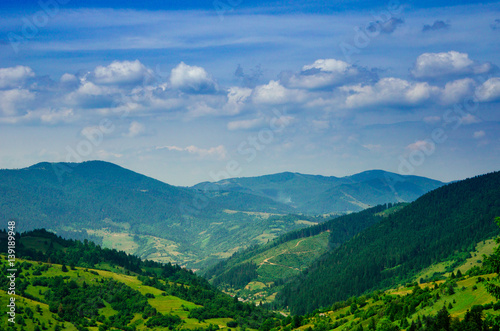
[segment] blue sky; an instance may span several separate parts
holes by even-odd
[[[159,2],[50,0],[3,3],[0,9],[0,168],[20,168],[42,161],[106,160],[175,185],[192,185],[198,182],[237,176],[252,176],[286,171],[341,176],[371,169],[380,169],[450,181],[500,169],[500,60],[500,3],[463,1],[377,2],[371,1],[313,2],[293,1],[287,3],[237,0]]]

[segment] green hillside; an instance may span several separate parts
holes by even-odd
[[[215,289],[204,280],[190,271],[174,265],[145,261],[115,250],[104,249],[92,243],[66,240],[44,231],[37,230],[16,237],[17,250],[16,255],[22,257],[15,261],[16,276],[15,297],[16,307],[15,326],[3,317],[0,326],[1,330],[117,330],[162,330],[166,328],[174,329],[212,330],[233,328],[240,329],[258,329],[266,320],[278,322],[281,317],[260,307],[243,303]],[[11,296],[6,291],[9,287],[7,258],[3,254],[0,261],[0,302],[5,308]],[[0,244],[8,247],[3,239]],[[7,238],[2,232],[2,239]]]
[[[355,236],[350,240],[322,257],[296,279],[287,285],[277,296],[277,302],[283,307],[289,307],[293,313],[303,313],[327,306],[336,301],[378,289],[389,288],[410,280],[423,269],[435,263],[448,259],[452,256],[471,251],[478,242],[490,238],[498,232],[493,222],[494,217],[500,214],[500,171],[447,185],[428,193],[402,209],[386,217],[378,223]]]
[[[403,208],[404,204],[390,205],[380,205],[360,212],[338,217],[323,223],[299,230],[293,231],[283,235],[264,245],[252,247],[237,253],[208,270],[204,274],[212,283],[225,291],[255,302],[270,302],[287,281],[297,276],[330,249],[335,248],[358,233],[375,224],[392,213]]]
[[[234,251],[256,244],[264,243],[288,231],[307,226],[300,221],[305,220],[316,223],[323,218],[287,216],[294,208],[265,197],[238,192],[204,192],[172,186],[106,162],[92,161],[81,163],[41,163],[24,169],[14,170],[0,170],[0,220],[4,224],[11,219],[17,219],[20,232],[43,227],[66,237],[81,239],[90,239],[107,247],[118,249],[157,261],[179,263],[194,268],[201,268],[231,255]]]
[[[230,192],[243,192],[274,199],[272,200],[292,206],[299,212],[313,214],[322,214],[359,211],[368,207],[390,202],[409,202],[430,191],[443,185],[444,183],[426,178],[415,176],[404,176],[380,170],[374,170],[340,178],[287,172],[264,176],[226,179],[215,183],[200,183],[193,188],[204,188]]]
[[[483,262],[474,265],[470,260],[463,261],[444,278],[430,282],[413,282],[385,291],[377,291],[338,302],[303,316],[287,317],[282,323],[281,330],[385,330],[430,331],[434,330],[445,331],[465,331],[498,330],[500,325],[500,288],[498,271],[500,271],[500,236],[494,240],[490,240],[479,243],[474,251],[468,252],[471,257],[482,255]],[[496,224],[500,226],[500,217],[496,219]]]

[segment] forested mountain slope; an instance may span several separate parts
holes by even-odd
[[[420,270],[453,254],[464,251],[469,252],[477,242],[493,236],[499,231],[493,221],[496,216],[500,215],[500,171],[449,184],[430,192],[356,236],[336,249],[323,256],[294,281],[286,285],[277,297],[277,302],[295,313],[304,313],[346,298],[376,289],[390,287],[409,279]]]
[[[0,170],[0,219],[5,225],[8,219],[16,219],[18,230],[23,231],[41,227],[49,229],[67,237],[89,239],[105,245],[159,261],[182,263],[194,268],[203,266],[229,255],[237,249],[264,242],[284,232],[306,226],[298,221],[305,218],[296,216],[286,216],[294,208],[265,197],[236,192],[220,194],[216,192],[202,193],[189,189],[169,185],[110,163],[99,161],[90,161],[82,163],[40,163],[24,169],[12,170]]]

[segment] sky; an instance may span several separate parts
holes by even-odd
[[[340,177],[372,169],[381,169],[405,175],[424,176],[444,181],[458,180],[500,169],[500,1],[296,1],[280,2],[237,0],[194,1],[136,1],[22,0],[1,3],[0,11],[0,168],[23,168],[42,161],[57,162],[108,161],[173,185],[185,186],[232,177],[256,176],[287,171]]]

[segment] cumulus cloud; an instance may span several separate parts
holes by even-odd
[[[439,88],[432,86],[427,83],[415,83],[392,77],[387,78],[383,78],[373,85],[354,85],[341,87],[341,90],[347,94],[345,101],[345,106],[352,108],[374,105],[403,106],[415,106],[427,101],[439,93]]]
[[[26,110],[29,105],[35,98],[35,94],[25,89],[14,89],[8,90],[0,91],[0,111],[5,115],[10,116],[17,115],[21,110]]]
[[[304,65],[300,73],[289,75],[283,74],[280,80],[285,86],[290,88],[311,89],[320,89],[337,86],[343,84],[364,80],[368,80],[374,76],[365,70],[354,66],[343,61],[334,59],[318,59],[312,64]]]
[[[67,73],[66,73],[62,75],[60,79],[60,83],[65,86],[79,86],[77,85],[81,82],[80,81],[75,75]]]
[[[464,98],[472,94],[476,85],[475,81],[469,78],[457,80],[450,82],[446,83],[441,95],[441,101],[446,104],[457,103],[463,101]]]
[[[153,72],[147,68],[139,61],[135,60],[136,61],[115,61],[107,66],[100,66],[96,67],[91,76],[91,78],[96,84],[105,85],[135,85],[140,84],[149,80],[153,77]]]
[[[493,67],[490,63],[478,64],[469,58],[468,54],[454,51],[450,51],[445,53],[425,53],[419,56],[412,70],[413,76],[417,78],[435,78],[447,76],[470,74],[483,74],[491,71]]]
[[[496,101],[500,100],[500,77],[494,77],[489,79],[479,86],[477,87],[476,92],[476,96],[479,101],[485,102],[492,101]]]
[[[254,103],[259,104],[263,104],[274,105],[283,104],[291,102],[297,102],[304,98],[304,94],[299,91],[289,89],[283,86],[279,81],[272,80],[267,84],[258,86],[253,90],[252,99]]]
[[[433,24],[432,25],[426,24],[423,26],[422,31],[424,32],[440,30],[447,29],[450,27],[450,24],[445,22],[441,20],[435,20]]]
[[[15,66],[17,67],[0,68],[0,89],[10,89],[22,87],[27,80],[36,76],[33,71],[30,67],[22,66]]]
[[[178,89],[186,93],[212,93],[217,91],[217,85],[210,75],[206,72],[204,68],[196,66],[191,66],[182,62],[178,65],[172,69],[170,77],[170,83],[173,88]]]
[[[167,150],[172,151],[185,152],[196,155],[201,158],[208,158],[225,159],[227,156],[227,151],[225,147],[221,145],[207,149],[200,148],[192,145],[186,147],[170,146],[161,146],[154,148],[157,150]]]
[[[252,89],[248,88],[232,87],[228,89],[227,100],[226,104],[223,106],[223,110],[224,114],[231,115],[235,115],[241,113],[247,102],[252,93]]]
[[[111,107],[117,100],[117,96],[121,93],[118,89],[112,86],[100,86],[88,81],[82,84],[78,89],[66,95],[65,100],[69,105],[85,109],[88,108],[102,108]]]

